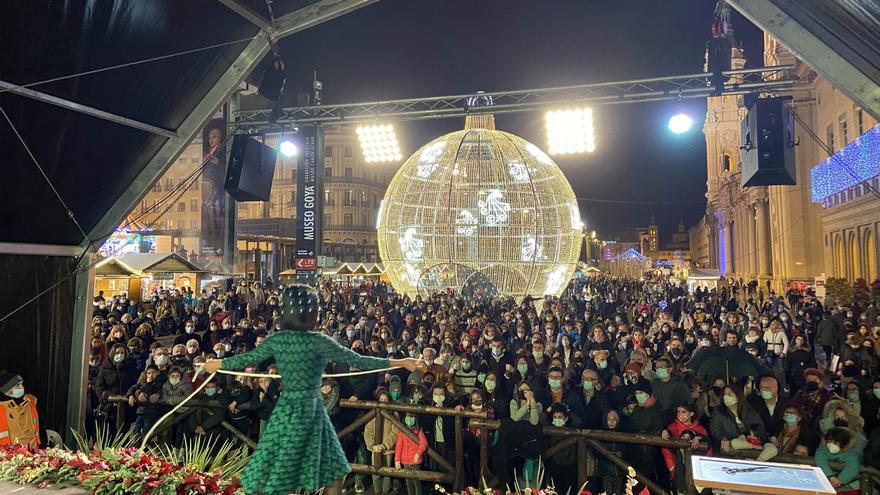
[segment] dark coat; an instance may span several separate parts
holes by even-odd
[[[125,395],[130,388],[137,382],[138,376],[138,372],[135,363],[131,358],[127,357],[118,367],[110,358],[99,367],[94,383],[94,389],[96,394],[104,400],[109,395]]]
[[[773,414],[771,415],[764,399],[757,395],[752,394],[748,398],[748,404],[760,417],[765,428],[767,435],[775,437],[780,432],[784,425],[783,420],[784,411],[787,406],[788,401],[786,397],[779,395]]]

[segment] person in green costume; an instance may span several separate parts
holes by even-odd
[[[341,346],[327,335],[309,331],[316,327],[319,314],[319,298],[314,289],[300,284],[283,288],[279,308],[282,331],[269,338],[260,346],[249,352],[220,360],[208,360],[205,365],[206,372],[212,373],[218,370],[242,370],[248,365],[271,357],[275,358],[284,388],[241,480],[242,485],[247,493],[257,495],[286,495],[297,490],[315,490],[324,486],[329,495],[340,495],[342,479],[351,469],[324,408],[320,391],[323,370],[329,361],[344,362],[363,371],[401,366],[413,372],[423,366],[417,359],[389,359],[363,356]]]

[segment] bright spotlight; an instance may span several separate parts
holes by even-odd
[[[297,155],[298,151],[297,147],[292,141],[288,140],[283,140],[279,145],[279,151],[286,157],[292,157]]]
[[[586,108],[552,111],[546,113],[546,123],[548,139],[548,149],[550,154],[568,154],[590,152],[595,151],[595,142],[593,122],[593,116],[591,108]]]
[[[359,139],[364,158],[367,163],[391,162],[401,161],[402,156],[393,125],[387,124],[381,125],[361,126],[356,129],[356,133]]]
[[[693,124],[693,119],[687,115],[683,113],[678,113],[670,118],[668,124],[668,129],[672,132],[676,134],[682,134],[688,132],[691,128]]]

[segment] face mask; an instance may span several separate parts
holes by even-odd
[[[565,424],[565,420],[561,418],[554,418],[552,421],[553,426],[559,427],[563,427]]]
[[[765,400],[769,400],[772,398],[772,394],[770,391],[762,390],[760,392],[760,396]]]
[[[442,404],[445,400],[445,396],[443,395],[434,395],[433,398],[434,403],[437,404]]]
[[[860,396],[858,392],[848,393],[848,398],[850,402],[855,402],[859,401]]]
[[[196,347],[187,347],[187,352],[190,354],[195,354],[198,352],[198,348]]]
[[[178,378],[170,378],[168,379],[169,383],[173,386],[176,386],[180,381],[180,379]]]
[[[412,358],[417,358],[419,354],[418,351],[414,350],[410,350],[412,351],[409,351],[409,356]],[[426,363],[427,365],[427,362]]]
[[[471,366],[471,363],[469,362],[462,362],[461,365],[461,367],[463,371],[467,371],[470,370]]]
[[[607,361],[601,361],[597,363],[597,367],[600,369],[606,369],[608,364]]]
[[[819,387],[820,386],[816,383],[811,381],[805,384],[804,389],[808,392],[812,393],[818,391]]]
[[[539,351],[533,351],[533,355],[534,359],[539,360],[537,359],[542,359],[544,356],[543,352]]]
[[[224,356],[225,352],[225,350],[221,349],[217,350],[215,350],[215,353],[218,358],[222,358]]]
[[[206,388],[205,391],[206,396],[211,397],[215,395],[217,391],[216,388]]]
[[[22,398],[24,396],[25,392],[24,388],[17,388],[15,389],[10,391],[7,395],[13,398],[18,399]]]
[[[783,421],[787,424],[793,425],[797,423],[798,417],[796,414],[789,413],[785,413],[783,416]]]
[[[844,428],[848,426],[848,422],[845,419],[839,418],[835,419],[834,418],[833,424],[837,427],[839,427]]]
[[[232,325],[230,324],[225,324],[224,323],[223,328],[228,330],[232,328]]]
[[[496,382],[492,380],[489,380],[485,382],[485,389],[489,392],[493,392],[496,387]]]
[[[838,454],[840,451],[840,446],[836,444],[828,443],[830,444],[826,444],[829,453],[834,454]]]
[[[732,406],[736,405],[738,401],[737,397],[728,395],[723,396],[723,401],[726,406]]]
[[[594,390],[594,383],[590,380],[584,380],[582,384],[583,389],[586,391],[590,391]]]
[[[667,368],[658,368],[657,367],[656,372],[657,377],[661,379],[665,379],[669,377],[669,372]]]
[[[874,388],[873,391],[874,394],[877,399],[880,399],[880,388]]]
[[[194,328],[190,326],[187,326],[186,329],[186,333],[188,334],[192,334],[194,332]]]
[[[641,392],[637,392],[635,395],[636,400],[639,404],[643,404],[647,401],[649,397],[647,393]]]
[[[757,342],[758,338],[757,336],[748,336],[748,334],[745,338],[746,342],[749,343],[753,343]]]
[[[528,366],[525,364],[518,364],[517,366],[517,370],[521,375],[525,375],[526,374],[528,370]]]
[[[485,382],[486,376],[485,374],[481,373],[477,375],[477,378],[478,382],[483,383]]]
[[[353,337],[355,333],[353,330],[350,330],[346,331],[346,334],[349,339],[353,338]]]
[[[115,363],[121,363],[125,359],[125,355],[123,354],[114,354],[113,359]]]
[[[498,357],[500,357],[503,353],[503,349],[501,348],[497,348],[497,347],[492,349],[492,355],[497,358]]]
[[[482,407],[482,402],[475,402],[471,404],[471,408],[474,410],[480,410]]]
[[[241,391],[239,390],[231,390],[230,393],[232,397],[237,397],[240,395]]]
[[[434,359],[425,359],[425,364],[428,366],[432,366],[434,363]]]
[[[548,383],[551,388],[556,389],[560,388],[561,386],[561,380],[555,379],[548,379]]]
[[[398,400],[400,396],[400,391],[395,390],[390,392],[390,396],[392,400]]]
[[[416,423],[416,421],[415,417],[411,416],[406,416],[405,419],[405,423],[408,427],[412,428]]]
[[[155,357],[155,361],[158,366],[163,366],[168,363],[167,362],[168,360],[167,356],[163,355],[160,355]]]

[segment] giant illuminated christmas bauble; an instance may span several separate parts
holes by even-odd
[[[515,135],[495,130],[493,117],[486,114],[467,117],[464,130],[447,134],[423,146],[402,165],[388,187],[378,215],[378,241],[380,254],[388,276],[397,291],[412,295],[428,294],[449,288],[477,295],[524,296],[560,295],[575,270],[580,250],[583,226],[573,190],[558,166],[535,145]]]

